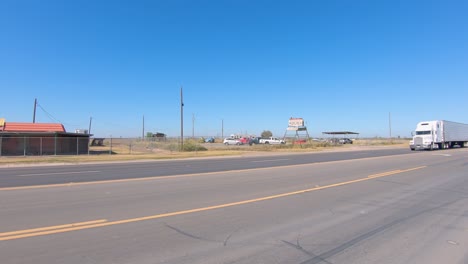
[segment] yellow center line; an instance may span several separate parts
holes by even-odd
[[[10,240],[44,235],[88,229],[93,228],[109,226],[129,223],[156,219],[174,216],[206,211],[253,203],[291,196],[321,190],[347,185],[370,180],[377,178],[421,169],[427,167],[425,166],[403,170],[392,171],[378,174],[370,175],[367,177],[344,182],[341,182],[324,186],[319,186],[312,188],[285,193],[263,197],[252,199],[229,203],[211,206],[191,209],[143,217],[120,220],[109,222],[105,219],[81,223],[82,225],[75,224],[40,228],[1,233],[0,234],[0,241]]]
[[[368,178],[374,178],[378,177],[391,175],[394,174],[401,173],[401,170],[395,170],[393,171],[386,172],[370,175],[369,174]]]
[[[38,228],[24,230],[8,232],[0,233],[0,239],[5,236],[20,235],[18,234],[32,233],[57,229],[61,229],[79,226],[90,225],[104,222],[108,221],[105,219],[101,219],[99,220],[98,220],[83,222],[68,224],[53,226]]]

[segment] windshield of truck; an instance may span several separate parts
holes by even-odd
[[[416,135],[430,135],[431,133],[431,131],[416,131]]]

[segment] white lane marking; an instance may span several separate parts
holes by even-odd
[[[76,174],[94,173],[97,173],[101,171],[77,171],[75,172],[63,172],[51,173],[47,173],[29,174],[18,175],[16,176],[23,177],[36,176],[53,175],[59,175]]]
[[[266,160],[252,161],[250,162],[257,162],[255,163],[265,162],[280,161],[287,161],[291,159],[272,159],[270,160]]]
[[[450,154],[433,154],[431,155],[438,156],[442,156],[449,157],[453,155]]]

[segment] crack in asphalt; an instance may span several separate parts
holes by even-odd
[[[280,240],[287,245],[292,247],[309,256],[315,258],[320,258],[320,261],[322,261],[329,264],[333,264],[331,262],[327,261],[328,260],[322,258],[318,255],[312,253],[306,250],[300,245],[299,240],[299,236],[295,244],[294,244],[290,242],[285,240]]]
[[[329,263],[325,260],[334,256],[339,253],[355,245],[360,242],[365,240],[394,226],[410,219],[424,214],[444,207],[457,202],[467,198],[461,197],[463,198],[458,198],[452,201],[447,202],[441,205],[423,210],[419,212],[411,214],[403,218],[398,219],[391,222],[361,235],[344,243],[339,246],[332,249],[319,255],[314,256],[310,259],[302,262],[299,264],[317,264],[322,262]],[[282,241],[288,244],[295,246],[297,246],[293,244]],[[308,252],[304,250],[303,252]]]
[[[190,238],[197,240],[199,240],[209,242],[213,242],[220,243],[220,241],[208,239],[198,236],[188,233],[182,230],[175,227],[169,225],[165,223],[165,226],[177,232],[178,233]]]
[[[238,232],[240,229],[241,228],[239,228],[235,230],[227,236],[223,243],[223,246],[227,246],[227,243],[234,233]]]
[[[228,243],[228,242],[234,234],[240,230],[240,228],[237,229],[228,235],[224,241],[221,241],[210,239],[205,238],[191,234],[173,226],[169,225],[166,223],[164,223],[166,227],[177,232],[178,233],[182,235],[193,239],[207,242],[222,243],[224,247],[226,247]]]

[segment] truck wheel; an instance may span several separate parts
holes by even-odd
[[[269,144],[268,140],[267,142],[266,140],[265,144]]]

